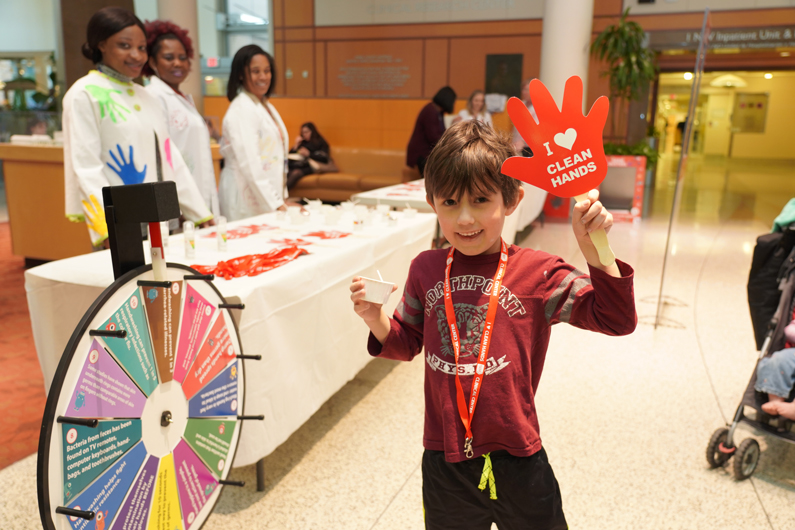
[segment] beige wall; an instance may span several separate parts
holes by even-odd
[[[774,72],[773,78],[769,80],[764,79],[761,73],[741,76],[748,82],[748,87],[736,90],[740,92],[755,93],[769,92],[770,94],[765,133],[737,133],[734,137],[732,152],[733,158],[795,159],[795,72]]]

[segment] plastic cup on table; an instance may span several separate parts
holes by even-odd
[[[376,210],[380,213],[384,215],[388,214],[391,208],[389,205],[385,204],[381,204],[379,203],[376,208]]]
[[[413,208],[407,203],[406,204],[406,208],[403,209],[403,214],[406,219],[411,219],[415,217],[417,213],[417,210]]]
[[[342,212],[337,209],[333,207],[325,212],[325,225],[335,225],[339,222]]]
[[[296,225],[300,225],[305,223],[307,219],[307,215],[302,212],[300,206],[288,206],[287,213],[290,220],[291,224]]]
[[[349,212],[354,210],[354,208],[355,204],[353,202],[349,201],[345,201],[341,203],[340,204],[343,212]]]
[[[364,301],[383,305],[387,303],[391,295],[394,283],[382,281],[376,279],[361,277],[361,279],[364,283],[365,295],[363,299]]]

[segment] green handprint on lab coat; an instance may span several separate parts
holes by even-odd
[[[104,119],[107,110],[108,115],[114,123],[117,123],[116,115],[126,122],[126,118],[122,112],[130,113],[130,110],[123,105],[113,100],[110,93],[121,94],[121,91],[117,90],[104,88],[96,85],[87,85],[86,89],[93,98],[98,102],[100,109],[100,116]]]

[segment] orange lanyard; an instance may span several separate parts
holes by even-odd
[[[469,405],[467,405],[460,380],[458,365],[460,350],[460,341],[451,293],[450,280],[450,274],[454,257],[454,247],[450,248],[448,255],[445,273],[444,298],[446,315],[454,351],[456,366],[455,380],[456,384],[458,410],[466,432],[464,447],[466,458],[472,458],[474,454],[472,447],[473,437],[471,425],[478,399],[485,375],[485,369],[487,361],[502,282],[507,267],[508,247],[501,239],[501,253],[498,268],[493,280],[493,284],[490,293],[488,308],[472,384]]]

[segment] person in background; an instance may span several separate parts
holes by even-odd
[[[512,142],[517,155],[521,154],[521,156],[531,157],[533,153],[516,128],[514,127],[513,131]],[[535,111],[530,97],[529,86],[531,79],[527,79],[522,82],[520,97],[535,121],[538,122],[538,117]]]
[[[27,129],[26,134],[31,135],[47,135],[47,122],[42,118],[38,116],[34,116],[28,120]]]
[[[409,167],[416,168],[423,174],[425,162],[432,149],[442,136],[445,130],[443,115],[453,113],[456,96],[455,92],[451,87],[447,86],[442,88],[437,92],[432,101],[423,107],[416,120],[413,132],[407,147],[407,157],[406,162]]]
[[[64,161],[66,217],[75,222],[86,222],[92,244],[96,247],[104,244],[108,236],[102,194],[102,187],[158,181],[158,150],[160,154],[162,178],[176,182],[183,217],[205,227],[213,218],[178,149],[173,148],[165,119],[158,101],[141,86],[131,81],[139,76],[147,59],[146,35],[143,23],[133,13],[118,7],[105,7],[92,16],[87,27],[87,40],[81,51],[97,68],[75,82],[65,95],[63,101]]]
[[[245,218],[277,210],[286,210],[286,164],[289,140],[285,126],[277,110],[268,100],[273,90],[276,76],[274,59],[258,45],[248,45],[239,49],[233,60],[227,90],[227,97],[231,103],[223,119],[221,152],[226,162],[221,174],[219,189],[221,213],[230,220]]]
[[[210,146],[210,132],[204,119],[196,108],[191,95],[182,93],[179,87],[191,72],[191,62],[194,52],[188,31],[170,22],[158,20],[146,23],[148,61],[143,69],[143,74],[149,77],[150,83],[145,89],[158,100],[168,124],[169,135],[182,155],[201,193],[203,199],[216,216],[219,212],[216,181]]]
[[[301,134],[297,137],[293,146],[290,151],[288,166],[289,171],[287,181],[288,190],[293,188],[300,179],[307,175],[314,173],[324,173],[337,171],[330,154],[330,149],[328,144],[312,122],[306,122],[301,127]]]
[[[493,125],[491,113],[486,110],[485,97],[485,93],[481,90],[474,90],[468,99],[466,108],[461,110],[458,115],[453,121],[453,123],[457,123],[461,121],[467,121],[472,119],[476,119],[488,125]]]

